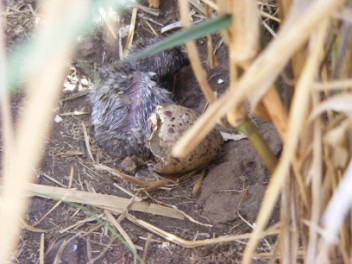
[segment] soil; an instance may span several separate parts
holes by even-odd
[[[149,197],[146,201],[175,207],[202,223],[211,224],[211,227],[194,223],[188,220],[179,220],[165,217],[133,212],[131,214],[185,240],[204,239],[225,235],[249,233],[253,227],[268,180],[269,174],[247,139],[236,141],[226,141],[220,155],[206,168],[205,177],[198,192],[191,194],[196,182],[203,172],[199,171],[176,179],[176,183],[169,188],[158,189],[149,193]],[[90,220],[92,211],[99,215],[104,211],[95,208],[83,207],[63,202],[58,204],[56,200],[33,197],[25,219],[28,225],[43,230],[45,235],[46,263],[52,263],[58,259],[63,263],[88,263],[94,259],[94,263],[133,263],[133,256],[130,250],[99,221]],[[115,183],[136,194],[134,186],[104,171],[98,170],[90,158],[85,147],[82,123],[90,132],[89,111],[89,103],[85,96],[72,100],[63,99],[77,94],[77,89],[70,92],[65,91],[56,113],[59,121],[53,122],[53,128],[45,152],[41,167],[37,172],[36,184],[65,187],[69,184],[70,174],[73,169],[73,180],[72,187],[78,190],[101,193],[130,198],[126,193],[115,187]],[[146,254],[146,263],[239,263],[246,240],[189,249],[185,248],[152,234],[151,243]],[[15,15],[8,15],[6,33],[8,51],[29,38],[28,32],[33,28],[35,18],[29,10],[29,4],[36,11],[35,1],[18,2],[7,1],[8,10],[13,11]],[[197,41],[204,67],[208,73],[209,84],[220,96],[228,86],[228,52],[219,35],[215,34],[213,39],[214,45],[219,47],[216,52],[217,68],[210,69],[207,62],[206,38]],[[187,65],[175,77],[174,93],[178,103],[201,113],[206,106],[206,102],[200,90],[191,68]],[[155,17],[139,11],[134,39],[141,41],[155,37],[148,27],[146,17],[150,17],[161,24],[166,25],[177,20],[176,1],[162,1],[159,17]],[[96,67],[114,59],[113,55],[102,41],[104,34],[99,32],[90,37],[85,37],[76,56],[85,58],[88,63],[94,62]],[[14,261],[20,263],[38,263],[40,242],[42,232],[28,227],[23,230]],[[132,158],[122,161],[114,160],[95,144],[92,138],[91,145],[92,154],[101,164],[122,169],[140,179],[154,179],[145,166],[136,166],[136,161]],[[139,249],[138,254],[142,257],[147,237],[151,235],[149,231],[125,220],[120,223]],[[280,140],[272,125],[260,120],[253,120],[275,154],[279,155],[281,148]],[[261,253],[273,252],[276,237],[269,237],[266,241],[260,244],[256,252]],[[13,95],[13,109],[16,113],[20,106],[20,93]],[[259,256],[253,259],[253,263],[267,263],[267,259]],[[231,134],[238,134],[233,128],[219,128]],[[82,115],[66,115],[75,111],[86,112]],[[129,14],[127,14],[122,23],[129,24]],[[270,224],[278,220],[276,211]],[[159,32],[160,27],[153,23],[153,27]],[[102,61],[104,52],[107,60]],[[73,226],[81,221],[81,225]]]

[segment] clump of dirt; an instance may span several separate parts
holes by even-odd
[[[239,215],[243,216],[249,223],[254,223],[260,207],[260,202],[264,194],[268,180],[268,172],[257,155],[255,151],[247,140],[243,140],[236,142],[228,142],[225,146],[223,156],[218,160],[218,164],[210,168],[202,186],[201,193],[198,199],[199,204],[203,206],[203,214],[212,224],[224,223],[238,219]],[[275,129],[271,125],[263,123],[259,129],[262,134],[275,154],[279,154],[281,147],[281,143]]]
[[[179,237],[191,241],[233,234],[241,234],[252,230],[248,223],[253,224],[265,190],[268,179],[268,173],[247,139],[236,141],[229,141],[225,143],[221,154],[208,168],[199,193],[192,194],[194,186],[202,173],[196,172],[173,180],[173,184],[149,193],[141,194],[149,202],[175,207],[200,222],[213,225],[203,225],[190,221],[150,215],[143,213],[134,213],[135,216]],[[20,263],[34,263],[38,262],[41,234],[45,234],[46,261],[50,264],[56,257],[64,263],[87,263],[94,260],[98,263],[131,263],[134,255],[110,230],[102,210],[77,206],[72,204],[33,197],[25,222],[37,229],[28,227],[23,230],[15,258]],[[92,161],[85,147],[83,127],[89,132],[91,127],[89,116],[90,107],[86,97],[82,96],[75,99],[61,100],[57,113],[57,122],[53,122],[53,128],[41,166],[37,173],[36,180],[38,184],[62,187],[67,188],[73,174],[72,187],[79,190],[113,195],[129,198],[128,192],[135,194],[140,194],[134,186],[106,171],[98,170],[95,164],[99,163],[110,167],[122,168],[125,172],[135,174],[136,179],[156,179],[139,160],[125,160],[121,163],[103,152],[92,139],[91,150],[96,162]],[[138,249],[138,253],[141,257],[146,247],[146,241],[150,242],[146,257],[146,263],[233,263],[240,259],[244,247],[242,243],[234,242],[190,249],[169,242],[126,220],[121,220],[121,225]],[[200,113],[206,108],[206,101],[200,91],[190,65],[186,66],[175,77],[174,94],[178,103]],[[218,65],[215,69],[208,69],[205,55],[201,58],[208,73],[208,82],[220,96],[228,87],[227,48],[221,44],[221,37],[215,34],[214,42],[219,48],[216,54]],[[98,31],[91,37],[85,36],[78,53],[85,58],[86,62],[98,67],[113,58],[103,43],[104,34]],[[11,16],[7,16],[7,44],[10,51],[15,44],[27,39],[27,33],[34,25],[35,17],[29,13],[29,18],[18,15],[15,23]],[[158,17],[151,18],[163,26],[178,19],[175,11],[176,1],[163,1]],[[265,122],[258,121],[258,127],[275,154],[279,154],[281,145],[274,128]],[[148,25],[150,20],[145,19],[149,14],[140,12],[138,18],[135,39],[141,40],[153,37]],[[200,54],[207,54],[206,41],[201,39],[197,41]],[[265,252],[272,251],[264,242],[258,251]],[[237,133],[233,128],[225,128],[226,132],[233,134]],[[252,263],[264,263],[259,258]],[[153,24],[157,32],[161,26]],[[20,103],[17,99],[14,103],[16,108]],[[99,216],[100,221],[91,215]],[[19,30],[22,26],[27,30]]]

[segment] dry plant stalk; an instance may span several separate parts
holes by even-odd
[[[229,47],[229,54],[230,85],[230,89],[235,89],[239,76],[239,71],[245,68],[257,54],[259,50],[259,17],[257,11],[257,4],[253,1],[236,1],[238,0],[227,3],[225,7],[223,3],[219,3],[220,10],[226,13],[230,12],[233,16],[231,27],[228,29]],[[244,104],[244,101],[235,108],[227,112],[227,120],[233,127],[237,127],[245,118],[247,114]],[[229,4],[232,9],[225,9]]]
[[[216,57],[215,55],[213,42],[212,35],[207,35],[207,50],[208,62],[209,66],[211,69],[215,68],[217,63],[216,61]],[[205,5],[205,9],[206,17],[209,18],[211,17],[211,9],[209,5]]]
[[[152,234],[148,233],[147,235],[145,244],[143,250],[143,255],[142,257],[143,261],[146,261],[146,259],[150,245],[151,245],[152,238]]]
[[[324,24],[318,28],[315,38],[312,40],[310,52],[300,78],[297,83],[291,109],[287,136],[284,149],[281,160],[268,186],[267,193],[264,197],[262,205],[257,218],[257,229],[253,232],[253,236],[249,242],[244,255],[243,263],[250,263],[251,256],[253,253],[258,242],[260,232],[264,227],[269,219],[272,210],[279,195],[285,179],[289,174],[290,163],[294,156],[299,139],[299,134],[304,124],[304,121],[307,115],[310,95],[307,87],[311,86],[317,76],[317,70],[322,58],[323,46],[326,34],[326,25]],[[319,6],[312,5],[310,11],[306,10],[305,15],[309,16],[313,14],[322,14],[322,10],[318,11]],[[330,7],[330,8],[339,7],[338,3],[329,3],[333,6],[328,6],[327,0],[325,8]],[[333,9],[327,9],[325,10],[330,13]]]
[[[232,11],[232,26],[228,29],[229,47],[229,54],[230,89],[236,90],[238,80],[240,77],[241,73],[247,69],[259,52],[259,42],[260,38],[259,25],[259,13],[257,3],[253,1],[230,1],[224,6],[219,3],[221,12],[227,12]],[[240,102],[237,106],[226,113],[227,119],[229,123],[243,133],[245,133],[263,162],[270,172],[273,172],[277,163],[276,157],[273,155],[271,150],[261,136],[255,126],[253,126],[251,120],[247,117],[247,113],[244,102]],[[227,6],[231,6],[230,10],[225,9]]]
[[[302,258],[308,263],[324,263],[339,261],[350,262],[352,258],[351,247],[351,212],[350,191],[343,194],[346,188],[342,185],[352,182],[352,164],[349,164],[352,151],[351,104],[351,32],[346,30],[347,21],[335,22],[331,17],[343,19],[347,11],[351,9],[352,1],[348,1],[348,7],[340,14],[335,13],[343,6],[344,0],[291,1],[279,0],[281,29],[264,51],[252,58],[247,54],[241,63],[236,62],[236,49],[244,48],[243,55],[246,51],[245,42],[249,48],[250,42],[247,38],[252,36],[245,29],[245,21],[255,13],[254,9],[242,18],[243,28],[239,27],[236,32],[234,25],[223,33],[224,42],[230,46],[230,62],[237,66],[230,65],[230,89],[210,106],[194,125],[174,147],[173,154],[180,157],[187,155],[204,137],[224,115],[231,117],[231,110],[241,106],[245,97],[249,100],[253,110],[261,100],[284,141],[284,150],[279,164],[271,179],[256,221],[257,227],[253,232],[244,254],[243,263],[250,263],[261,234],[271,215],[272,211],[281,194],[281,214],[279,243],[271,258],[272,264],[278,256],[283,263],[293,263]],[[274,89],[273,83],[282,70],[289,62],[292,70],[292,103],[288,118],[278,95]],[[231,11],[232,1],[219,0],[216,9],[219,13]],[[243,30],[242,46],[236,46],[232,38],[234,34],[239,34]],[[321,122],[319,115],[328,112],[325,122]],[[230,13],[240,20],[241,15],[234,10]],[[236,7],[244,7],[251,4],[239,2]],[[246,71],[242,75],[238,74],[238,66]],[[337,51],[328,48],[335,45]],[[321,227],[322,219],[325,226],[326,230]],[[327,45],[332,38],[334,43]],[[323,98],[321,91],[326,91]],[[321,83],[316,82],[321,78]]]
[[[90,138],[87,132],[86,126],[85,125],[83,121],[82,120],[81,124],[83,132],[85,144],[86,145],[89,156],[92,162],[95,163],[95,160],[92,153],[90,145]]]
[[[138,10],[136,7],[132,9],[132,11],[131,20],[128,34],[124,50],[123,49],[124,58],[126,58],[128,54],[128,50],[132,47],[135,30],[136,25],[137,15]]]
[[[246,234],[232,235],[220,236],[220,237],[202,240],[198,240],[192,241],[186,240],[179,237],[163,230],[147,222],[137,218],[130,214],[127,214],[125,217],[133,223],[142,227],[157,235],[162,237],[167,240],[171,242],[186,248],[194,248],[203,246],[229,242],[249,239],[252,235],[250,233]],[[270,228],[266,231],[261,232],[262,237],[279,234],[275,227]]]
[[[352,87],[352,79],[346,79],[344,80],[340,80],[325,82],[316,82],[313,87],[315,90],[320,91],[328,91],[326,92],[337,90],[351,89]]]
[[[148,0],[149,6],[153,8],[159,8],[160,6],[160,0]]]
[[[3,132],[3,164],[8,164],[10,158],[13,154],[11,153],[13,149],[14,145],[14,141],[13,137],[14,131],[12,123],[11,113],[11,109],[9,99],[8,89],[6,83],[7,80],[6,75],[6,55],[5,38],[4,34],[5,30],[5,21],[4,16],[0,16],[0,90],[1,124]],[[4,174],[8,173],[5,170],[8,168],[5,165],[3,173]],[[0,3],[0,10],[3,10],[2,3]]]
[[[231,1],[233,21],[231,29],[231,34],[228,35],[231,40],[229,45],[230,55],[230,87],[235,88],[238,77],[236,68],[247,70],[250,65],[258,54],[260,47],[259,43],[260,39],[259,20],[259,11],[257,5],[254,1]],[[265,107],[265,111],[259,112],[265,117],[272,121],[276,127],[282,139],[284,139],[287,125],[287,117],[286,112],[276,91],[275,86],[272,85],[264,95],[262,101]],[[243,103],[236,108],[227,113],[227,119],[232,126],[236,127],[239,123],[245,117],[246,113]],[[224,6],[221,10],[226,10]]]
[[[290,58],[306,41],[312,31],[320,22],[325,17],[341,6],[343,0],[332,2],[325,0],[321,0],[311,4],[306,12],[297,14],[284,24],[277,36],[270,44],[257,58],[243,75],[237,84],[236,90],[230,89],[221,96],[218,100],[214,102],[198,120],[191,129],[189,129],[173,148],[173,153],[175,156],[184,157],[198,145],[211,130],[219,119],[223,116],[232,108],[236,107],[247,95],[250,100],[253,108],[255,107],[260,99],[270,87],[270,86],[284,67]],[[283,52],[278,54],[278,50]]]
[[[45,238],[44,233],[41,234],[40,245],[40,253],[39,262],[40,264],[44,264],[45,262],[44,263],[45,248],[44,241],[45,243]]]
[[[66,71],[66,63],[72,51],[72,38],[68,33],[60,36],[63,46],[45,62],[45,65],[40,65],[40,71],[37,64],[38,58],[38,53],[33,52],[33,56],[28,58],[24,67],[27,71],[27,78],[31,78],[31,83],[28,87],[24,108],[18,122],[15,136],[13,140],[16,144],[4,143],[10,148],[13,146],[12,150],[4,161],[3,188],[1,194],[1,198],[2,202],[0,210],[0,218],[3,222],[0,226],[0,262],[2,263],[8,259],[16,244],[20,230],[20,220],[23,216],[26,208],[27,202],[22,195],[25,189],[26,183],[31,181],[33,176],[34,170],[38,165],[42,154],[42,149],[49,130],[49,125],[53,117],[53,112],[51,111],[57,103],[59,97],[61,80]],[[46,24],[37,29],[37,39],[43,43],[47,43],[50,35],[50,26],[56,26],[58,19],[68,15],[66,12],[76,10],[74,17],[71,17],[72,26],[80,25],[85,17],[90,3],[89,1],[69,1],[54,0],[46,1],[43,5],[42,13],[46,19]],[[51,67],[47,65],[55,65],[55,67]]]
[[[205,97],[210,104],[214,102],[216,98],[214,93],[210,87],[207,81],[207,75],[201,64],[201,63],[197,48],[194,41],[190,41],[185,44],[190,62],[191,65],[196,78]],[[183,27],[188,28],[191,26],[190,19],[189,5],[187,1],[179,0],[180,15]]]
[[[232,25],[230,29],[231,31],[231,37],[232,37],[230,45],[230,58],[231,62],[244,69],[246,69],[257,55],[259,51],[260,47],[259,42],[260,38],[259,21],[259,13],[256,1],[247,1],[235,0],[230,2],[232,7],[228,12],[231,12],[233,19]]]
[[[146,191],[151,191],[159,188],[175,182],[170,179],[166,178],[162,178],[161,180],[153,181],[145,181],[132,176],[126,174],[116,168],[111,168],[107,166],[101,164],[97,164],[95,167],[96,169],[101,170],[107,171],[113,175],[118,177],[127,182],[135,186],[136,187],[141,187]]]
[[[107,218],[107,219],[117,230],[125,240],[129,246],[130,247],[129,250],[131,250],[134,255],[137,254],[137,251],[135,246],[131,239],[127,233],[120,224],[109,211],[105,210],[105,214]]]
[[[68,189],[57,187],[47,186],[35,184],[29,184],[21,196],[22,198],[24,193],[28,196],[36,196],[51,199],[59,200],[65,202],[80,203],[93,206],[104,209],[112,211],[116,213],[122,213],[128,208],[133,211],[136,211],[173,218],[180,219],[185,219],[184,215],[179,211],[175,209],[168,207],[152,203],[150,204],[143,202],[135,202],[129,207],[130,203],[130,199],[123,198],[115,196],[88,192],[80,191],[73,189]]]
[[[286,111],[276,90],[275,86],[271,86],[267,92],[262,98],[262,102],[268,115],[270,120],[275,126],[283,142],[285,141],[287,130],[288,117],[287,116]]]

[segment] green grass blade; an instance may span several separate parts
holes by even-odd
[[[200,38],[226,28],[231,24],[231,16],[226,15],[224,16],[220,16],[200,22],[188,29],[182,30],[150,46],[139,52],[130,55],[126,60],[135,60],[143,58],[174,47],[178,46],[187,42],[188,41]]]

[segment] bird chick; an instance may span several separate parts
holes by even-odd
[[[91,122],[93,126],[93,131],[96,142],[101,147],[113,157],[118,158],[122,158],[133,155],[143,158],[149,158],[151,153],[146,146],[146,141],[150,134],[147,121],[152,112],[154,111],[157,105],[174,104],[173,95],[166,89],[162,87],[167,87],[170,79],[175,73],[188,63],[187,58],[180,48],[175,48],[170,50],[161,52],[148,58],[137,61],[105,66],[99,70],[100,81],[98,81],[89,96],[91,104]]]

